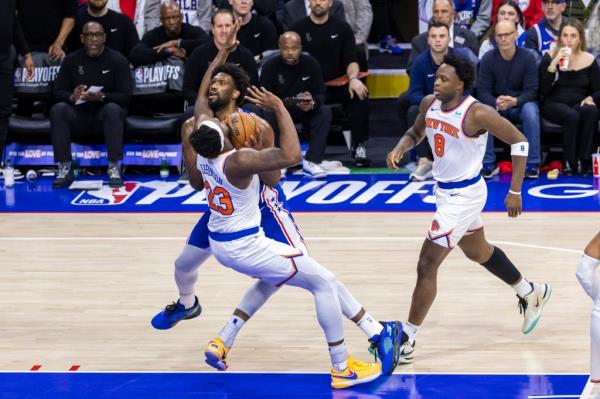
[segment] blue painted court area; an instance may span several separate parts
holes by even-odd
[[[20,179],[12,189],[0,185],[0,212],[203,212],[207,209],[205,191],[196,192],[191,186],[178,184],[173,176],[170,180],[161,180],[153,176],[126,176],[126,184],[122,188],[112,189],[106,184],[99,190],[52,189],[52,177],[42,177],[31,183]],[[281,182],[293,211],[324,211],[328,212],[349,211],[399,212],[406,211],[434,211],[434,181],[410,182],[407,175],[395,174],[353,174],[328,176],[325,180],[314,180],[293,174]],[[526,180],[522,186],[524,211],[600,211],[600,195],[598,179],[573,177],[550,180],[543,177],[537,180]],[[505,211],[504,199],[509,188],[510,175],[499,175],[487,183],[489,193],[485,211]]]
[[[482,375],[424,374],[412,375],[396,374],[353,389],[333,390],[329,388],[329,374],[211,373],[99,373],[77,372],[61,373],[27,372],[23,373],[0,373],[0,399],[46,399],[145,398],[251,399],[299,398],[330,399],[384,399],[393,398],[428,399],[432,398],[489,399],[518,399],[541,396],[549,398],[579,397],[588,379],[588,375]]]

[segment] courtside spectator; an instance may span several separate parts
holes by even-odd
[[[287,32],[279,37],[280,54],[266,60],[263,66],[259,84],[281,98],[293,119],[295,123],[300,123],[309,134],[309,146],[303,161],[303,172],[315,178],[322,178],[326,176],[326,170],[321,164],[326,148],[327,138],[331,125],[332,114],[330,107],[324,104],[325,96],[325,87],[320,66],[315,58],[302,52],[301,38],[294,32]],[[276,124],[271,123],[275,128]]]
[[[369,0],[341,0],[344,6],[345,18],[350,25],[354,34],[355,41],[358,60],[361,70],[368,70],[367,60],[368,56],[367,38],[368,38],[373,20],[373,11]]]
[[[544,17],[544,13],[542,4],[542,0],[529,0],[527,1],[519,1],[518,6],[522,13],[524,22],[524,27],[526,30],[530,28],[537,23]],[[498,21],[497,15],[499,10],[499,6],[505,1],[503,0],[493,0],[492,3],[493,14],[492,17],[492,21]]]
[[[544,16],[540,21],[527,31],[527,35],[525,41],[525,47],[536,50],[540,55],[544,55],[558,39],[558,32],[562,25],[569,19],[562,15],[566,8],[566,0],[543,0],[543,6]]]
[[[234,20],[233,11],[226,9],[220,9],[212,16],[212,32],[213,40],[200,46],[194,50],[187,63],[183,86],[184,96],[189,105],[194,105],[198,91],[203,76],[209,65],[218,53],[219,49],[226,45],[227,37],[234,24]],[[238,64],[241,67],[246,71],[252,84],[256,84],[258,80],[257,68],[252,51],[239,44],[236,49],[227,57],[227,62]],[[193,112],[193,107],[190,107],[188,112]]]
[[[479,64],[477,86],[477,96],[480,101],[498,110],[501,115],[514,123],[520,124],[529,144],[529,150],[525,178],[535,179],[539,177],[540,156],[540,124],[539,109],[537,101],[539,80],[535,55],[528,49],[516,47],[517,30],[514,22],[506,20],[497,22],[495,29],[495,36],[496,48],[486,53]],[[495,163],[494,142],[493,136],[489,135],[483,163],[482,174],[484,178],[491,178],[498,170]]]
[[[171,0],[179,3],[183,16],[183,22],[201,28],[204,32],[209,32],[211,28],[211,17],[213,9],[212,0],[197,0],[193,1],[185,0]],[[161,22],[160,19],[160,6],[166,0],[138,0],[136,10],[135,25],[140,37],[149,31],[159,26]]]
[[[111,187],[121,187],[123,182],[119,163],[123,156],[123,135],[126,110],[132,91],[132,83],[130,69],[128,60],[116,51],[104,46],[106,36],[101,25],[96,22],[88,22],[84,26],[80,37],[84,47],[65,57],[54,86],[54,97],[57,102],[52,108],[50,114],[52,143],[54,148],[54,157],[60,168],[53,184],[55,188],[68,187],[74,179],[71,150],[71,138],[73,133],[97,132],[104,135],[107,150],[109,183]]]
[[[73,51],[82,47],[80,36],[84,25],[88,22],[97,22],[101,24],[106,36],[106,41],[105,45],[118,52],[128,58],[131,51],[135,45],[139,42],[139,38],[133,22],[126,16],[109,9],[107,5],[108,0],[88,0],[86,7],[80,7],[77,13],[75,25],[69,39],[69,51]]]
[[[591,171],[591,161],[592,145],[598,126],[598,110],[597,106],[600,102],[600,69],[593,55],[586,51],[586,42],[583,26],[577,19],[571,19],[564,23],[559,32],[559,39],[556,47],[545,54],[539,67],[540,79],[540,92],[542,96],[541,111],[542,116],[553,122],[560,124],[563,129],[563,154],[565,162],[564,174],[568,176],[577,173],[583,177],[589,176]],[[561,59],[565,60],[560,67]]]
[[[524,21],[522,12],[517,3],[512,0],[503,0],[499,5],[499,9],[497,13],[497,22],[504,21],[509,21],[515,24],[517,32],[517,38],[516,43],[518,47],[523,47],[526,37],[526,32],[523,26]],[[479,58],[481,59],[485,53],[496,48],[496,44],[494,40],[495,36],[495,26],[492,26],[484,36],[479,51]]]
[[[283,11],[283,15],[281,22],[284,31],[288,31],[292,25],[310,15],[311,11],[309,0],[290,0],[285,3]],[[345,20],[345,12],[343,4],[340,0],[333,0],[330,12],[331,17],[343,20]]]
[[[455,0],[455,23],[466,29],[470,29],[478,38],[482,36],[491,25],[492,4],[492,0],[471,0],[467,1],[461,0]]]
[[[142,39],[133,49],[129,58],[133,65],[147,65],[166,58],[173,56],[184,59],[192,53],[195,48],[210,40],[209,35],[200,28],[183,22],[183,16],[178,2],[167,2],[162,4],[160,10],[161,18],[161,25],[147,32]]]
[[[348,78],[348,83],[338,86],[328,86],[326,92],[326,103],[342,103],[347,111],[352,132],[352,156],[356,166],[369,166],[370,160],[367,156],[365,143],[369,136],[369,109],[367,88],[358,76],[360,71],[357,59],[354,35],[350,26],[347,22],[331,17],[329,12],[332,6],[332,0],[310,0],[311,11],[310,16],[303,19],[292,26],[290,30],[297,32],[302,40],[302,47],[318,61],[321,66],[325,82],[344,77]]]
[[[277,30],[274,24],[267,18],[257,14],[252,13],[253,0],[229,0],[230,5],[232,6],[235,18],[241,18],[242,24],[237,35],[239,42],[253,53],[254,57],[258,61],[263,53],[268,50],[273,50],[277,48]]]

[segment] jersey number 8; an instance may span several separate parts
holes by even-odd
[[[443,135],[438,133],[434,135],[434,148],[435,154],[439,157],[443,157],[445,148],[445,139]]]

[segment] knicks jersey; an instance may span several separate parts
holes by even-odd
[[[478,136],[470,137],[465,135],[463,128],[464,120],[469,109],[477,100],[470,96],[466,96],[459,105],[448,111],[443,111],[439,100],[435,99],[428,108],[425,117],[426,134],[434,156],[434,160],[432,172],[435,180],[442,182],[454,182],[471,179],[477,176],[480,172],[487,141],[487,132]]]
[[[197,155],[197,167],[203,177],[207,200],[211,214],[208,227],[211,232],[220,233],[232,233],[260,226],[261,216],[258,204],[259,196],[259,176],[254,175],[248,187],[244,189],[237,188],[227,180],[224,171],[227,158],[237,150],[233,149],[212,159],[208,159]]]

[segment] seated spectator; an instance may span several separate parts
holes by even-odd
[[[515,24],[517,31],[517,40],[516,42],[518,47],[522,47],[524,44],[526,36],[526,32],[523,27],[524,20],[522,12],[518,5],[512,0],[502,0],[499,6],[499,9],[497,13],[497,22],[504,21],[509,21]],[[479,50],[479,58],[481,59],[485,53],[496,48],[495,37],[495,26],[493,26],[485,34]]]
[[[133,49],[129,58],[133,65],[148,65],[169,57],[174,56],[185,60],[193,51],[197,47],[205,42],[209,41],[209,37],[202,29],[183,22],[183,16],[180,8],[177,2],[168,2],[162,4],[160,8],[161,20],[161,26],[155,28],[147,32],[142,39]]]
[[[518,2],[518,6],[521,11],[523,18],[523,27],[527,30],[540,21],[544,16],[542,4],[542,0],[530,0],[526,1],[522,1]],[[498,14],[500,5],[505,2],[502,0],[492,0],[492,8],[493,12],[492,17],[492,21],[499,21]]]
[[[545,54],[539,67],[540,79],[540,92],[542,96],[541,113],[543,117],[562,126],[563,130],[563,156],[565,161],[564,174],[568,177],[576,172],[583,177],[590,176],[592,146],[598,126],[598,110],[597,106],[600,102],[600,69],[593,55],[586,51],[586,42],[583,26],[578,20],[570,19],[561,28],[559,32],[559,40],[556,47]]]
[[[324,104],[325,96],[325,87],[320,66],[315,58],[309,55],[301,54],[302,49],[300,36],[294,32],[287,32],[279,37],[279,46],[281,54],[268,59],[263,66],[259,84],[282,99],[295,123],[301,123],[309,132],[309,147],[303,161],[303,167],[304,173],[315,178],[322,178],[326,176],[326,171],[321,165],[326,147],[328,134],[331,126],[332,113],[330,107]],[[275,128],[276,124],[271,124]]]
[[[277,31],[275,25],[267,18],[257,14],[252,13],[253,0],[228,0],[232,7],[235,18],[241,18],[242,24],[237,35],[239,42],[253,53],[254,57],[258,61],[263,53],[268,50],[272,50],[277,48]]]
[[[449,30],[447,26],[441,22],[435,22],[428,25],[428,44],[429,50],[422,53],[415,59],[410,74],[410,81],[408,93],[408,98],[410,106],[405,117],[409,125],[412,126],[419,112],[419,105],[424,97],[433,93],[437,70],[442,63],[445,56],[449,53],[457,54],[469,59],[475,57],[468,48],[449,48],[450,41]],[[429,145],[425,139],[416,148],[418,163],[417,169],[408,177],[412,180],[423,181],[432,178],[432,172],[433,156]]]
[[[558,32],[562,25],[569,19],[562,15],[566,8],[566,0],[543,0],[543,6],[544,16],[540,21],[527,31],[524,46],[535,50],[542,55],[549,51],[552,45],[557,42]]]
[[[86,7],[80,7],[77,13],[74,29],[72,31],[69,40],[69,51],[73,51],[81,48],[82,46],[80,39],[82,28],[87,22],[95,21],[101,24],[106,36],[106,46],[120,53],[127,58],[135,45],[139,42],[139,38],[133,22],[126,16],[109,9],[107,5],[108,0],[88,0]]]
[[[47,52],[50,59],[56,60],[64,58],[65,52],[63,48],[68,37],[75,24],[75,16],[77,9],[77,5],[76,0],[46,0],[41,2],[37,0],[22,0],[17,3],[17,7],[19,20],[23,33],[31,51]]]
[[[358,77],[360,70],[357,61],[355,42],[351,27],[347,22],[331,17],[329,13],[332,5],[332,0],[310,0],[311,14],[295,24],[290,28],[301,36],[303,48],[317,60],[321,66],[325,82],[345,76],[350,80],[342,86],[328,86],[326,92],[326,103],[342,103],[347,110],[352,131],[352,156],[356,166],[369,166],[370,160],[367,156],[365,143],[369,136],[369,116],[368,91],[365,85]]]
[[[359,66],[364,71],[368,70],[368,66],[367,62],[368,56],[368,52],[367,39],[370,32],[373,19],[373,12],[369,0],[341,0],[344,6],[345,16],[346,21],[350,24],[354,35]]]
[[[468,1],[460,0],[454,0],[455,12],[455,23],[456,23],[463,28],[472,31],[478,39],[483,35],[490,26],[491,22],[492,6],[492,0],[472,0]]]
[[[194,50],[188,60],[184,77],[183,90],[185,99],[190,106],[195,103],[196,97],[202,78],[210,63],[218,53],[219,49],[226,45],[228,35],[234,24],[234,17],[232,11],[227,9],[220,9],[212,16],[212,32],[213,40],[200,46]],[[252,84],[254,84],[258,81],[257,68],[252,52],[248,49],[239,44],[236,49],[227,57],[227,62],[238,64],[247,72]],[[193,107],[190,107],[188,113],[193,111]]]
[[[127,107],[132,91],[129,61],[119,53],[104,46],[106,36],[101,25],[96,22],[89,22],[84,25],[81,36],[83,48],[66,56],[54,85],[54,95],[57,102],[50,111],[51,133],[55,160],[60,166],[53,184],[55,188],[68,187],[74,179],[71,150],[71,137],[73,133],[80,133],[98,131],[104,135],[107,149],[109,183],[111,187],[121,187],[123,182],[119,163],[123,156],[123,133]]]
[[[520,124],[529,144],[529,150],[525,178],[535,179],[539,177],[540,156],[540,125],[539,110],[537,102],[538,86],[538,74],[535,56],[530,50],[516,47],[517,31],[513,21],[504,20],[497,23],[495,27],[495,41],[498,47],[485,54],[480,63],[477,88],[478,100],[498,110],[501,115],[512,122]],[[483,178],[491,178],[498,171],[495,164],[494,142],[493,137],[489,134],[482,172]]]
[[[288,31],[292,25],[305,18],[310,15],[311,9],[309,0],[290,0],[285,3],[281,23],[284,31]],[[345,20],[345,12],[343,4],[340,0],[332,0],[332,4],[330,8],[330,14],[332,18]]]
[[[209,32],[211,27],[212,0],[197,0],[193,1],[185,0],[172,0],[178,3],[183,14],[183,22],[190,25],[201,28],[205,32]],[[157,27],[161,24],[160,17],[160,6],[166,0],[137,0],[135,16],[135,26],[141,38],[147,32]]]

